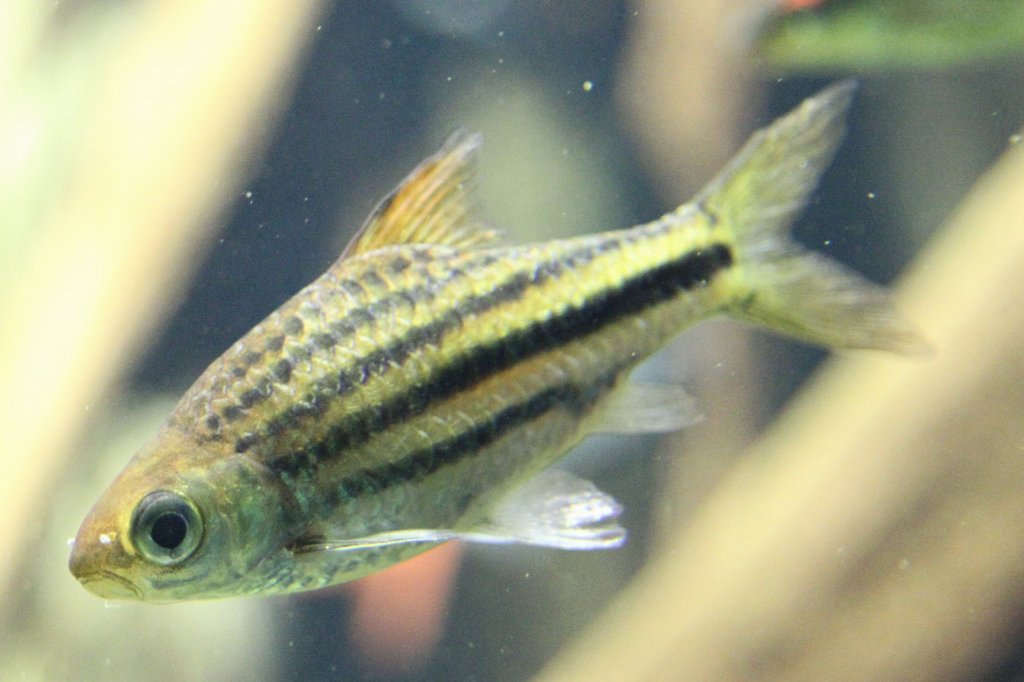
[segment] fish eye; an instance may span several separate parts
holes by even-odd
[[[203,522],[198,510],[188,499],[176,493],[167,491],[156,491],[143,498],[137,506],[132,519],[131,536],[133,543],[147,560],[160,565],[168,566],[180,563],[193,554],[203,537]]]

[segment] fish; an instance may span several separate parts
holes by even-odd
[[[689,202],[656,220],[630,228],[530,244],[503,244],[498,232],[476,218],[472,189],[480,136],[458,130],[383,200],[330,268],[242,337],[200,375],[163,424],[107,487],[83,521],[72,545],[69,569],[88,591],[106,599],[161,603],[314,590],[367,575],[451,540],[583,550],[618,548],[626,539],[619,502],[592,483],[553,465],[590,433],[668,433],[700,418],[692,399],[679,385],[633,382],[630,370],[686,328],[711,316],[726,315],[822,346],[916,353],[928,346],[916,329],[895,311],[888,290],[789,239],[787,232],[840,143],[855,84],[843,81],[824,90],[751,137],[725,169]]]

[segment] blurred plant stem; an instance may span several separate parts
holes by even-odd
[[[1024,320],[1017,299],[1024,282],[1024,146],[1016,145],[973,190],[919,263],[903,290],[905,310],[920,323],[938,350],[931,357],[911,359],[858,354],[837,359],[804,391],[768,434],[746,454],[693,517],[598,621],[547,668],[541,680],[960,679],[979,676],[1013,645],[1016,601],[1024,586],[1019,558],[1024,550],[1024,469],[1021,465],[1024,436]]]
[[[748,17],[760,12],[774,0],[636,0],[633,4],[636,10],[627,45],[627,53],[617,79],[616,97],[634,136],[639,140],[656,182],[668,183],[659,187],[670,205],[696,192],[724,163],[735,148],[736,138],[749,127],[748,113],[758,110],[750,65],[746,55],[743,31]]]
[[[38,528],[42,520],[28,517],[64,462],[74,455],[75,441],[99,396],[128,369],[144,338],[168,312],[191,271],[192,260],[209,235],[217,217],[245,180],[262,137],[252,130],[264,130],[286,98],[287,78],[307,37],[311,35],[321,2],[226,0],[214,3],[197,0],[155,0],[132,7],[134,14],[93,71],[77,75],[87,81],[63,81],[54,85],[77,89],[84,97],[68,102],[58,88],[39,106],[72,107],[75,115],[47,117],[54,125],[38,135],[68,141],[77,155],[51,157],[37,181],[52,182],[52,176],[68,174],[68,181],[51,201],[20,259],[19,276],[0,300],[4,323],[0,335],[0,430],[5,436],[5,473],[0,482],[5,511],[0,517],[0,545],[6,549],[0,565],[0,594],[9,596],[23,538]],[[5,72],[33,68],[19,77],[37,88],[46,88],[48,54],[27,55],[9,51]],[[80,45],[111,38],[90,15],[72,15],[59,30]],[[124,12],[121,4],[90,8],[90,12]],[[37,15],[23,11],[25,24],[43,25]],[[35,50],[56,49],[40,36]],[[31,146],[25,163],[33,160]],[[10,148],[0,151],[9,160]]]

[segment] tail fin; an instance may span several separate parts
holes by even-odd
[[[822,256],[805,251],[785,235],[796,213],[803,207],[834,152],[844,132],[843,119],[855,89],[854,81],[843,81],[823,91],[771,125],[755,133],[724,171],[697,196],[696,203],[726,231],[731,231],[736,250],[737,271],[742,294],[731,314],[811,342],[833,347],[870,348],[913,354],[927,349],[927,344],[893,309],[887,291]]]

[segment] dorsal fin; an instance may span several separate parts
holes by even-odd
[[[464,248],[476,246],[493,241],[498,233],[474,221],[470,194],[473,182],[473,162],[482,137],[460,129],[449,137],[439,151],[426,159],[387,197],[379,203],[364,225],[344,250],[342,258],[369,252],[390,245],[415,243],[424,244],[439,244]]]

